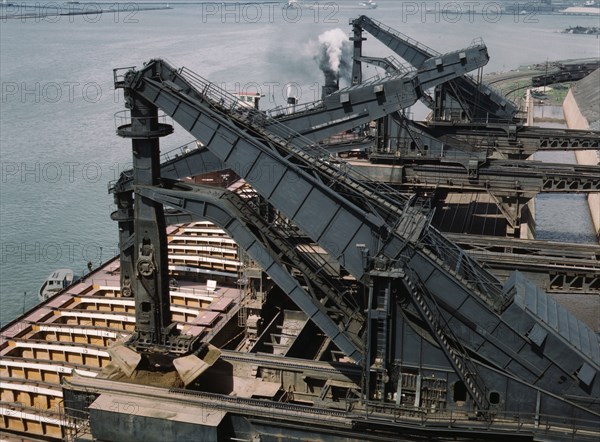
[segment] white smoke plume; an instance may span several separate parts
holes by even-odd
[[[348,36],[339,28],[337,28],[325,32],[318,36],[321,51],[319,63],[328,63],[329,69],[336,73],[339,72],[344,43],[349,46]]]
[[[344,79],[349,82],[351,73],[351,68],[352,46],[346,33],[341,28],[337,28],[325,32],[319,35],[318,40],[319,45],[318,54],[314,57],[326,78]]]

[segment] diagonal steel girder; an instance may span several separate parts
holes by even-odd
[[[342,329],[328,316],[324,307],[318,300],[307,294],[300,284],[286,269],[281,263],[279,259],[254,233],[246,224],[245,217],[230,200],[235,196],[232,192],[214,187],[185,184],[172,189],[167,189],[159,187],[136,187],[136,191],[149,199],[191,214],[194,218],[210,221],[217,225],[230,235],[264,270],[272,279],[298,306],[335,344],[343,352],[356,363],[361,363],[364,349],[360,338]]]

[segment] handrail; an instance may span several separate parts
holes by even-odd
[[[318,111],[324,108],[323,99],[310,102],[288,106],[278,106],[272,109],[265,111],[270,118],[278,119],[294,118],[314,111]],[[358,85],[349,86],[339,89],[338,93],[344,92],[375,83],[382,80],[382,75],[376,74],[373,76],[368,78]],[[401,67],[393,66],[398,70],[392,75],[399,76],[403,76],[415,72],[415,70],[402,66],[396,59],[396,63]]]
[[[319,252],[310,244],[302,243],[302,247],[309,253],[298,251],[297,246],[288,240],[298,234],[281,219],[277,219],[269,224],[272,237],[266,238],[277,246],[288,250],[282,250],[288,259],[295,260],[301,271],[307,273],[307,277],[320,288],[324,295],[334,302],[335,307],[344,309],[349,320],[355,318],[356,313],[360,311],[360,306],[346,296],[347,291],[341,281],[334,281],[328,274],[327,269],[332,274],[336,273],[327,261],[321,258]],[[234,192],[229,194],[228,198],[244,215],[253,217],[255,221],[263,222],[256,206],[251,198],[244,198]]]
[[[136,121],[143,122],[147,120],[152,122],[156,121],[159,123],[172,125],[172,121],[170,117],[164,113],[157,116],[159,117],[131,117],[131,110],[126,109],[118,111],[114,114],[114,118],[115,128],[117,130],[124,126],[129,125]]]
[[[479,297],[485,301],[497,311],[501,311],[503,308],[512,298],[507,294],[503,290],[502,284],[488,271],[480,264],[472,258],[461,248],[444,237],[437,229],[430,227],[421,239],[421,244],[431,251],[445,264],[447,268],[465,279],[465,281],[474,286],[480,293]]]
[[[288,149],[288,152],[306,161],[308,155],[311,160],[311,166],[317,167],[332,178],[344,184],[359,187],[366,190],[371,196],[376,198],[378,203],[383,205],[397,214],[401,214],[407,198],[392,187],[379,181],[374,181],[365,174],[355,169],[348,163],[335,156],[324,148],[298,133],[282,123],[254,109],[246,109],[236,110],[236,98],[232,95],[185,67],[180,69],[180,75],[194,86],[199,85],[205,93],[210,92],[209,96],[215,97],[218,101],[212,103],[214,109],[227,115],[235,117],[242,122],[258,123],[258,127],[250,127],[259,130],[265,127],[268,135],[277,137],[279,142]],[[293,145],[289,142],[293,139]]]
[[[428,58],[441,55],[440,53],[429,47],[394,29],[386,25],[381,22],[371,18],[363,15],[356,20],[362,23],[366,23],[373,24],[378,27],[384,31],[396,36],[402,39],[406,42],[416,47],[421,50],[424,54],[428,55]]]
[[[192,150],[199,149],[203,147],[201,143],[197,140],[193,140],[189,142],[182,145],[180,145],[169,150],[161,154],[161,164],[179,157],[179,156],[189,154]]]

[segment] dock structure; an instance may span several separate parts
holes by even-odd
[[[390,440],[439,437],[472,440],[596,440],[600,434],[600,346],[596,332],[546,293],[553,290],[597,292],[599,252],[595,246],[562,250],[556,245],[504,237],[520,228],[526,200],[538,191],[596,191],[600,179],[596,169],[570,169],[524,162],[525,151],[546,148],[596,148],[597,133],[525,129],[512,103],[466,74],[483,66],[489,58],[483,42],[445,54],[437,53],[364,16],[353,22],[355,84],[343,89],[332,88],[320,101],[272,115],[240,105],[238,99],[196,73],[158,59],[138,68],[114,69],[115,88],[124,90],[128,108],[116,132],[131,141],[134,167],[109,186],[118,208],[111,216],[119,228],[120,256],[2,329],[2,431],[65,440],[270,440],[284,435],[287,440]],[[411,60],[416,69],[388,69],[387,76],[362,82],[360,70],[362,30],[370,32]],[[457,224],[431,209],[460,193],[485,194],[485,214],[470,205],[460,217],[481,228],[490,218],[502,240],[441,231]],[[170,118],[196,138],[197,145],[161,162],[159,139],[173,132]],[[409,121],[402,112],[420,98],[434,106],[432,124]],[[349,142],[345,151],[326,142],[357,126],[363,133],[358,154]],[[225,175],[229,178],[209,186],[201,177]],[[538,271],[542,288],[526,276]],[[428,100],[426,90],[439,88]]]
[[[573,129],[596,130],[600,130],[600,95],[597,85],[600,80],[600,69],[598,69],[591,74],[573,85],[566,98],[563,105],[566,120],[569,127]],[[588,195],[588,202],[592,219],[595,229],[597,238],[600,244],[600,193],[596,192]],[[576,151],[577,163],[584,165],[596,165],[600,164],[600,150],[594,151]]]

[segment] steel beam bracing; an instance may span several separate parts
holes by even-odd
[[[201,175],[207,173],[224,170],[228,167],[213,155],[212,151],[194,141],[175,148],[163,155],[160,170],[161,177],[169,179],[179,179]],[[342,134],[325,139],[319,142],[331,153],[351,151],[355,149],[362,150],[368,150],[373,142],[371,137]],[[121,173],[119,179],[109,182],[109,192],[117,194],[133,190],[133,171],[129,169]]]
[[[360,56],[359,61],[377,66],[385,70],[388,75],[392,75],[397,74],[403,72],[409,72],[415,69],[402,65],[394,56],[389,56],[384,58],[378,57]]]
[[[513,159],[526,159],[538,151],[555,150],[600,150],[600,132],[591,130],[556,129],[510,124],[470,124],[434,122],[415,122],[397,114],[391,114],[400,126],[408,126],[412,132],[418,135],[429,148],[424,151],[414,149],[409,138],[400,138],[391,144],[388,152],[371,151],[374,159],[385,158],[386,154],[395,159],[399,157],[404,160],[434,161],[466,163],[474,159],[480,161],[488,157],[495,157]]]
[[[371,162],[355,160],[350,161],[353,167],[372,179],[381,180],[404,191],[429,190],[443,189],[458,192],[485,192],[489,194],[513,228],[519,228],[522,210],[528,201],[539,193],[591,193],[600,191],[600,166],[589,166],[516,160],[502,160],[477,158],[461,163],[465,157],[458,158],[451,162],[449,156],[446,162],[433,162],[419,156],[419,161],[404,161],[401,166],[396,166],[397,158],[387,154],[371,155]],[[415,151],[424,150],[420,146],[428,140],[416,137],[421,142],[415,142]]]
[[[387,75],[393,75],[404,72],[409,72],[415,68],[413,68],[403,65],[393,56],[388,56],[384,58],[365,56],[359,56],[358,61],[362,63],[372,64],[381,68],[384,69]],[[423,91],[423,95],[419,98],[427,107],[431,108],[435,105],[433,98],[425,91]]]
[[[295,131],[287,134],[288,136],[301,134],[314,141],[321,141],[329,137],[327,145],[329,151],[334,152],[366,147],[371,144],[370,140],[360,139],[352,140],[335,138],[342,132],[412,105],[422,93],[423,86],[434,85],[484,65],[488,60],[486,46],[479,44],[464,50],[441,55],[439,60],[427,60],[421,70],[405,72],[383,80],[374,78],[363,84],[338,91],[322,101],[306,104],[295,112],[289,113],[284,109],[276,109],[283,113],[277,120]],[[207,149],[189,147],[181,152],[180,157],[161,163],[161,176],[169,178],[177,178],[210,171],[224,169],[223,164]],[[131,182],[131,173],[125,172],[113,186],[112,191],[123,191]],[[202,102],[202,96],[190,89],[189,96]],[[385,94],[383,88],[385,83],[385,87],[397,91],[395,95]],[[259,121],[262,114],[254,114],[252,117]],[[278,125],[271,129],[277,133]],[[384,106],[381,99],[386,97]],[[264,119],[265,124],[270,120]]]
[[[516,160],[501,160],[489,159],[486,163],[475,168],[475,175],[463,166],[459,166],[448,163],[428,164],[424,161],[420,163],[414,162],[406,162],[402,164],[403,174],[397,173],[393,164],[379,164],[373,165],[367,162],[352,161],[353,166],[360,169],[366,175],[376,176],[390,184],[401,185],[410,189],[427,189],[442,188],[451,190],[474,191],[485,191],[499,195],[509,196],[519,194],[533,196],[538,193],[590,193],[600,191],[600,166],[591,166]],[[384,156],[377,156],[378,161],[383,162]]]
[[[355,307],[351,306],[343,294],[336,291],[326,279],[325,274],[319,274],[311,268],[286,239],[275,233],[249,203],[235,193],[212,187],[187,184],[171,188],[147,187],[137,187],[139,193],[154,201],[174,207],[191,214],[197,220],[201,219],[213,222],[229,234],[264,270],[273,280],[308,316],[350,358],[359,363],[363,353],[362,342],[358,337],[358,333],[362,327],[362,320]],[[283,256],[293,259],[293,265],[305,274],[327,299],[328,303],[320,301],[315,295],[308,297],[299,282],[290,275],[282,260]],[[332,320],[334,309],[344,314],[343,320],[337,323]]]
[[[595,150],[600,149],[600,132],[592,130],[561,129],[507,124],[470,124],[435,122],[424,123],[416,122],[414,124],[426,131],[429,135],[449,144],[466,144],[478,151],[498,152],[507,158],[524,159],[538,151],[557,150]]]
[[[401,64],[394,56],[391,55],[387,57],[373,57],[361,56],[357,58],[358,62],[371,64],[379,67],[385,71],[387,75],[396,75],[400,73],[409,72],[413,71],[414,68]],[[424,91],[420,99],[427,107],[432,108],[435,104],[432,97]]]
[[[177,153],[173,153],[171,157],[160,164],[160,174],[161,178],[174,179],[178,179],[226,169],[226,166],[219,160],[207,149],[202,146],[197,146],[195,142],[192,142],[175,149]],[[131,169],[122,172],[118,180],[109,183],[109,192],[117,194],[133,190],[133,172]]]
[[[480,124],[465,125],[413,122],[393,112],[392,116],[406,126],[409,143],[398,151],[391,154],[372,152],[371,156],[376,162],[392,158],[397,161],[399,153],[402,159],[422,161],[435,160],[451,163],[461,163],[467,168],[472,161],[484,162],[486,156],[496,152],[511,158],[525,158],[539,150],[548,150],[573,148],[582,149],[600,149],[600,137],[596,131],[580,130],[549,129],[523,126],[484,125]],[[161,176],[174,179],[222,169],[225,167],[208,149],[190,143],[178,149],[177,158],[171,158],[161,165]],[[591,185],[586,177],[594,178],[596,170],[586,171],[579,169],[569,177],[560,177],[561,171],[549,171],[549,178],[541,178],[543,183],[520,184],[525,192],[578,192],[595,191],[595,186]],[[361,138],[351,139],[335,136],[323,141],[330,153],[355,149],[364,149],[372,144],[372,140]],[[477,184],[463,182],[452,170],[447,169],[446,184],[460,188],[476,188]],[[131,173],[124,173],[116,184],[117,190],[127,188],[126,184],[131,182]],[[412,180],[413,184],[419,181],[434,183],[424,171],[422,181],[421,175],[415,171]],[[484,173],[486,183],[495,183],[497,173]],[[508,179],[499,178],[499,187]],[[505,189],[513,190],[513,184],[505,185]],[[427,147],[414,149],[414,145]],[[501,173],[505,177],[511,174]]]
[[[349,168],[345,164],[341,163],[337,166],[327,162],[320,161],[323,155],[327,156],[326,152],[305,150],[298,149],[286,145],[287,155],[293,154],[298,160],[298,158],[308,162],[310,167],[314,167],[324,174],[329,174],[329,178],[345,185],[349,188],[359,192],[356,197],[364,204],[367,198],[373,199],[375,203],[382,205],[378,210],[393,211],[397,216],[403,213],[403,209],[398,206],[399,203],[391,204],[389,200],[389,195],[382,195],[377,188],[369,187],[375,186],[388,192],[393,192],[393,189],[387,189],[382,184],[375,181],[369,180],[362,176],[359,182],[354,177],[355,173]],[[363,259],[362,252],[354,252],[346,246],[342,250],[345,255],[344,264],[347,269],[359,279],[364,275]],[[167,81],[166,89],[161,88],[160,85],[152,80],[145,80],[144,88],[150,93],[156,93],[158,96],[161,90],[166,99],[168,91],[174,92],[182,89],[173,87],[172,80]],[[236,122],[246,126],[248,123],[244,109],[240,110],[234,110],[235,104],[231,101],[227,103],[230,107],[230,111],[228,117],[236,119]],[[286,174],[289,170],[279,171],[275,169],[268,174],[271,191],[278,190],[273,188],[273,185],[281,182],[283,178],[287,178]],[[380,212],[375,212],[369,216],[363,215],[366,221],[374,226],[374,233],[383,226],[384,221]],[[250,162],[255,166],[276,166],[280,162],[276,161],[266,163],[262,163],[263,159],[257,156],[258,152],[253,153],[249,147],[248,152],[248,158],[255,160]],[[277,126],[272,122],[265,134],[271,142],[280,141],[278,142],[284,144],[283,140],[272,133],[272,129]],[[367,241],[368,235],[365,235],[365,247],[371,252],[377,249],[374,245],[380,242],[376,237]],[[207,82],[204,86],[206,91],[219,92],[218,88]],[[339,195],[326,186],[325,192],[332,198],[339,198]],[[313,186],[323,187],[323,181],[309,177]],[[330,228],[331,226],[320,224],[316,226],[311,226],[311,230],[317,228],[317,232],[322,233],[322,228]],[[350,211],[364,214],[364,212],[351,203],[348,207]],[[357,224],[353,221],[351,224],[357,225],[358,229],[356,235],[363,235],[362,231],[364,223]],[[500,288],[498,285],[496,302],[503,298]],[[252,169],[246,168],[242,176],[248,176]],[[234,163],[235,169],[242,172],[240,163]],[[183,102],[173,110],[183,112],[182,108]],[[398,246],[394,240],[387,246],[393,248]],[[263,172],[258,178],[267,180],[267,176]],[[284,125],[278,128],[279,132],[284,130],[289,131]],[[267,152],[270,157],[277,154],[275,151]],[[410,227],[405,225],[404,220],[397,227]],[[297,180],[295,175],[289,179],[284,182]],[[294,202],[301,205],[305,202],[302,199]],[[221,99],[228,98],[221,90]],[[262,129],[262,126],[252,126],[255,130]],[[210,143],[206,144],[214,148],[213,153],[217,147]],[[285,167],[296,167],[286,162]],[[213,137],[210,139],[219,140],[222,144],[222,139]],[[299,195],[306,195],[307,191],[302,191]],[[482,274],[483,280],[487,279],[483,272]],[[337,214],[337,210],[334,209],[332,213]],[[163,107],[167,108],[168,104],[166,102]],[[197,125],[197,121],[193,121],[192,124]],[[311,147],[307,139],[307,147]],[[180,80],[184,80],[176,73]],[[339,251],[333,255],[340,255]],[[390,213],[386,213],[385,216],[390,216]],[[189,105],[194,105],[190,101]],[[346,201],[344,205],[349,205]],[[422,223],[420,227],[425,227]],[[291,190],[289,193],[294,194]]]
[[[466,234],[446,233],[445,235],[456,243],[476,250],[495,252],[510,252],[530,256],[553,257],[557,259],[580,259],[591,263],[596,262],[600,263],[600,246],[592,244],[569,243],[540,240],[517,239],[501,237],[492,237],[480,235]]]
[[[478,83],[472,78],[466,75],[451,81],[452,86],[450,92],[459,102],[465,111],[477,120],[512,120],[518,110],[517,106],[500,93],[483,83]],[[370,33],[399,56],[418,69],[422,66],[425,60],[438,57],[439,53],[382,23],[363,15],[351,22],[352,26],[361,28]]]
[[[557,411],[568,409],[573,416],[585,418],[600,417],[592,399],[600,394],[600,384],[589,379],[588,371],[600,371],[600,349],[592,331],[565,310],[560,310],[551,318],[542,316],[542,312],[528,307],[529,296],[551,305],[546,294],[518,275],[503,287],[497,279],[436,230],[430,227],[421,211],[411,208],[405,199],[396,200],[383,185],[357,179],[358,174],[344,163],[329,162],[330,157],[307,140],[301,145],[302,136],[289,137],[289,130],[271,121],[253,121],[252,116],[237,107],[235,98],[198,76],[182,70],[178,72],[162,61],[156,60],[146,64],[142,70],[129,72],[120,86],[152,102],[208,147],[219,159],[251,185],[253,189],[324,249],[358,280],[365,282],[381,273],[397,282],[403,269],[413,270],[444,312],[452,316],[451,326],[461,345],[510,377],[516,377],[543,391],[542,400]],[[536,347],[541,343],[528,337],[539,328],[544,331],[544,340],[553,343],[541,351]],[[571,334],[567,334],[557,326],[557,320],[574,324]],[[198,101],[186,92],[193,89],[204,97]],[[572,401],[561,399],[561,395],[577,398]],[[383,99],[395,91],[385,90]]]
[[[436,161],[468,165],[470,161],[484,162],[487,158],[496,157],[500,159],[525,160],[538,151],[559,150],[600,150],[600,132],[591,130],[556,129],[527,126],[490,124],[445,124],[438,122],[415,122],[396,112],[389,115],[403,130],[397,138],[391,138],[390,146],[383,151],[371,146],[369,157],[375,161],[389,160],[407,162],[413,161],[428,162]],[[326,145],[329,152],[340,152],[339,147]],[[427,146],[425,150],[417,145]]]
[[[600,246],[574,243],[569,244],[536,240],[528,240],[474,235],[452,234],[445,235],[459,245],[473,257],[493,270],[504,274],[516,270],[547,275],[547,279],[542,285],[547,292],[560,293],[600,294]]]

